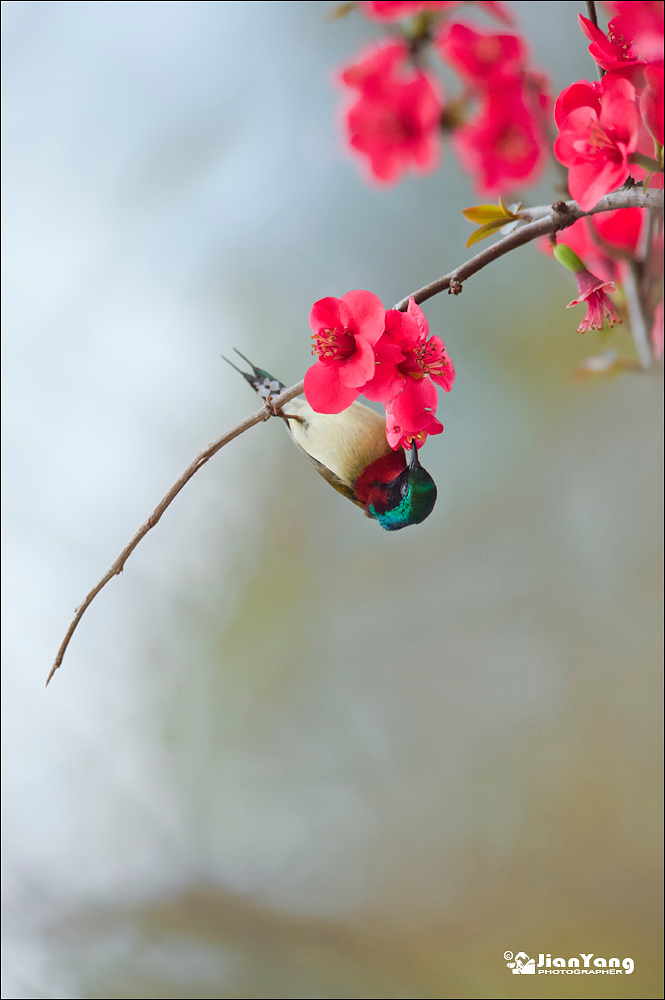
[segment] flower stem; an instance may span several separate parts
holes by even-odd
[[[645,154],[638,152],[634,152],[629,157],[629,163],[642,167],[652,173],[662,172],[663,168],[660,162],[654,158],[650,157]]]

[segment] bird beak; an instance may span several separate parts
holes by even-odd
[[[418,449],[415,440],[413,440],[412,445],[411,458],[409,464],[409,469],[415,469],[421,466],[418,457]]]

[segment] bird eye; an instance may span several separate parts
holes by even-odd
[[[402,496],[406,496],[408,492],[408,483],[403,483],[400,490]]]

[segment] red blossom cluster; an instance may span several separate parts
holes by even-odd
[[[554,155],[568,170],[568,185],[571,195],[585,211],[593,209],[602,197],[622,186],[629,178],[657,187],[663,187],[663,2],[607,3],[614,15],[605,32],[579,14],[580,28],[590,42],[589,53],[602,72],[600,81],[579,80],[563,90],[556,102],[554,114],[559,133],[554,145]],[[590,289],[595,282],[595,289],[570,304],[586,301],[587,314],[578,328],[581,333],[591,328],[602,329],[606,316],[610,324],[619,317],[605,293],[628,279],[630,268],[647,257],[662,264],[662,235],[657,239],[647,231],[647,212],[634,208],[599,214],[577,222],[559,236],[558,243],[572,249],[580,264],[587,263],[592,283],[576,265],[576,279]],[[648,311],[653,316],[652,343],[655,358],[663,356],[662,281],[644,281]]]
[[[616,3],[609,5],[618,12],[609,22],[607,33],[579,14],[580,27],[590,42],[589,53],[602,71],[602,78],[592,83],[586,80],[577,81],[562,91],[555,105],[555,120],[560,133],[554,144],[554,155],[567,169],[570,193],[585,211],[593,208],[602,196],[621,186],[630,177],[637,181],[663,169],[658,159],[654,159],[654,144],[662,150],[663,140],[663,3],[633,1],[629,3]],[[663,186],[661,176],[652,178],[651,186]]]
[[[338,77],[351,96],[344,113],[348,142],[367,167],[370,180],[386,184],[400,180],[410,169],[428,173],[440,163],[442,133],[450,131],[452,147],[480,192],[503,194],[536,182],[549,154],[566,170],[558,194],[570,194],[585,212],[593,210],[604,196],[625,185],[663,187],[663,2],[606,2],[611,17],[605,32],[596,23],[595,5],[588,5],[594,20],[578,16],[600,79],[573,82],[558,95],[552,119],[559,131],[553,145],[548,138],[551,114],[547,77],[531,68],[527,42],[514,29],[511,11],[502,3],[423,2],[377,2],[356,3],[364,17],[385,25],[390,34],[343,67]],[[456,375],[440,338],[430,335],[426,319],[412,298],[406,312],[385,309],[371,292],[353,291],[341,298],[325,298],[314,304],[310,318],[317,361],[305,377],[305,394],[316,411],[337,414],[360,395],[385,404],[388,440],[393,448],[418,443],[444,429],[435,416],[438,384],[449,392]],[[575,276],[579,293],[569,306],[584,304],[587,311],[578,328],[582,333],[621,321],[628,282],[638,296],[642,324],[651,323],[652,356],[663,356],[663,222],[643,208],[626,208],[585,217],[558,234],[558,245],[548,250]],[[521,221],[520,204],[508,209],[500,197],[499,206],[481,205],[465,210],[466,217],[481,224],[468,245]],[[449,100],[427,60],[436,55],[461,79],[462,91]],[[486,31],[456,19],[460,9],[476,6],[512,30]]]
[[[405,41],[397,40],[373,48],[357,63],[348,66],[341,72],[341,80],[348,87],[358,92],[358,96],[348,109],[346,118],[349,142],[352,148],[368,160],[371,176],[384,184],[399,180],[411,165],[419,172],[429,172],[437,167],[440,157],[439,135],[443,92],[438,82],[419,69],[408,67],[409,49]]]
[[[482,193],[507,192],[519,184],[535,182],[543,166],[547,147],[546,120],[550,113],[546,77],[529,69],[529,53],[524,39],[516,33],[492,33],[449,18],[463,5],[458,2],[362,2],[359,9],[371,20],[402,23],[402,35],[377,43],[341,70],[339,80],[354,93],[344,113],[349,147],[364,159],[371,180],[381,183],[396,183],[411,167],[417,172],[431,172],[440,162],[442,131],[452,131],[454,150]],[[425,64],[428,48],[457,72],[464,89],[446,104],[442,84]],[[478,3],[488,14],[511,26],[511,14],[502,3]]]
[[[304,383],[305,396],[314,410],[324,413],[338,413],[350,406],[361,393],[369,400],[380,402],[385,405],[387,438],[392,448],[409,447],[414,440],[419,448],[429,435],[441,433],[444,427],[435,416],[438,399],[435,383],[450,392],[455,378],[455,371],[440,337],[430,335],[427,319],[412,297],[406,311],[385,310],[378,297],[369,291],[353,290],[338,298],[328,297],[315,302],[310,314],[313,346],[312,353],[318,355],[317,361],[306,373]]]

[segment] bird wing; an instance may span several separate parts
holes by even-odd
[[[363,505],[356,499],[354,491],[355,480],[366,467],[391,450],[386,438],[385,419],[368,407],[357,402],[338,414],[323,414],[315,412],[303,398],[299,397],[284,405],[286,412],[285,421],[294,443],[303,451],[322,477],[335,489],[363,509]],[[288,420],[288,414],[293,414],[297,419]]]
[[[306,451],[299,443],[294,441],[299,449],[303,451],[309,461],[320,475],[338,492],[349,499],[360,508],[364,508],[360,501],[356,499],[353,488],[343,481],[332,471]]]

